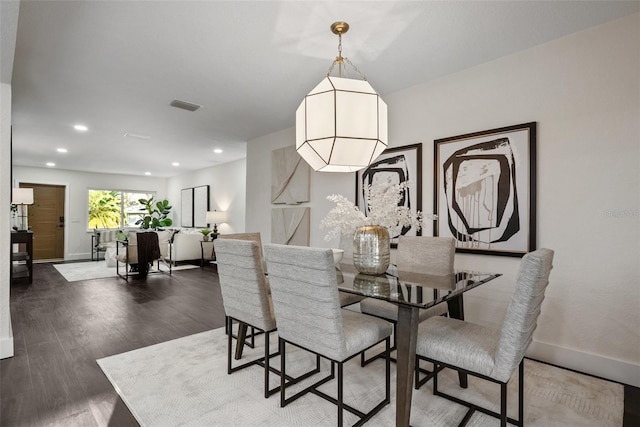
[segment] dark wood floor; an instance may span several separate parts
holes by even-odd
[[[219,327],[224,326],[224,315],[217,276],[213,267],[173,272],[174,276],[150,275],[145,282],[132,280],[129,284],[120,279],[113,278],[69,283],[49,264],[35,264],[33,285],[11,286],[11,312],[15,343],[15,357],[0,361],[0,426],[136,426],[136,422],[96,363],[97,359]],[[625,404],[624,427],[640,427],[640,389],[625,385]]]
[[[76,426],[128,426],[137,424],[96,363],[97,359],[223,326],[224,315],[217,275],[213,267],[176,271],[171,277],[163,275],[150,275],[146,281],[130,280],[128,285],[124,280],[114,278],[68,283],[51,264],[35,264],[33,285],[11,286],[11,313],[15,345],[15,357],[0,361],[0,426],[49,426],[53,425]]]

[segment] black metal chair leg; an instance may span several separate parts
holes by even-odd
[[[508,384],[504,383],[500,385],[501,387],[501,410],[500,415],[501,427],[507,427],[507,385]]]
[[[269,343],[270,333],[265,331],[265,363],[264,394],[265,398],[269,398],[269,381],[270,361],[270,356]]]
[[[519,388],[518,393],[519,393],[518,416],[518,426],[523,427],[524,423],[523,424],[524,414],[524,359],[520,362],[519,371]]]
[[[338,363],[338,406],[337,404],[338,412],[338,427],[343,427],[343,369],[343,363]]]
[[[285,406],[285,380],[286,372],[285,374],[286,364],[285,343],[283,339],[279,338],[279,351],[281,359],[281,363],[280,370],[281,374],[280,393],[280,406],[281,408]]]

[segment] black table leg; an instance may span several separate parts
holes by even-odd
[[[397,339],[397,353],[396,404],[396,426],[409,427],[410,420],[415,362],[418,320],[418,308],[410,306],[398,305]]]
[[[235,355],[235,359],[237,360],[241,359],[244,345],[246,337],[247,324],[243,322],[239,322],[237,335],[237,339]]]

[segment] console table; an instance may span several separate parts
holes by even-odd
[[[33,272],[33,233],[26,231],[19,231],[15,232],[11,232],[11,268],[10,270],[11,284],[24,283],[32,284]],[[18,250],[14,251],[14,244],[18,244]]]

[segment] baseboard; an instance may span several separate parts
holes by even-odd
[[[9,336],[7,337],[0,338],[0,359],[10,358],[14,356],[14,343],[11,322],[9,318]]]
[[[527,357],[587,374],[636,387],[640,387],[640,365],[627,362],[598,355],[581,352],[573,349],[561,347],[546,343],[533,341],[526,353]]]

